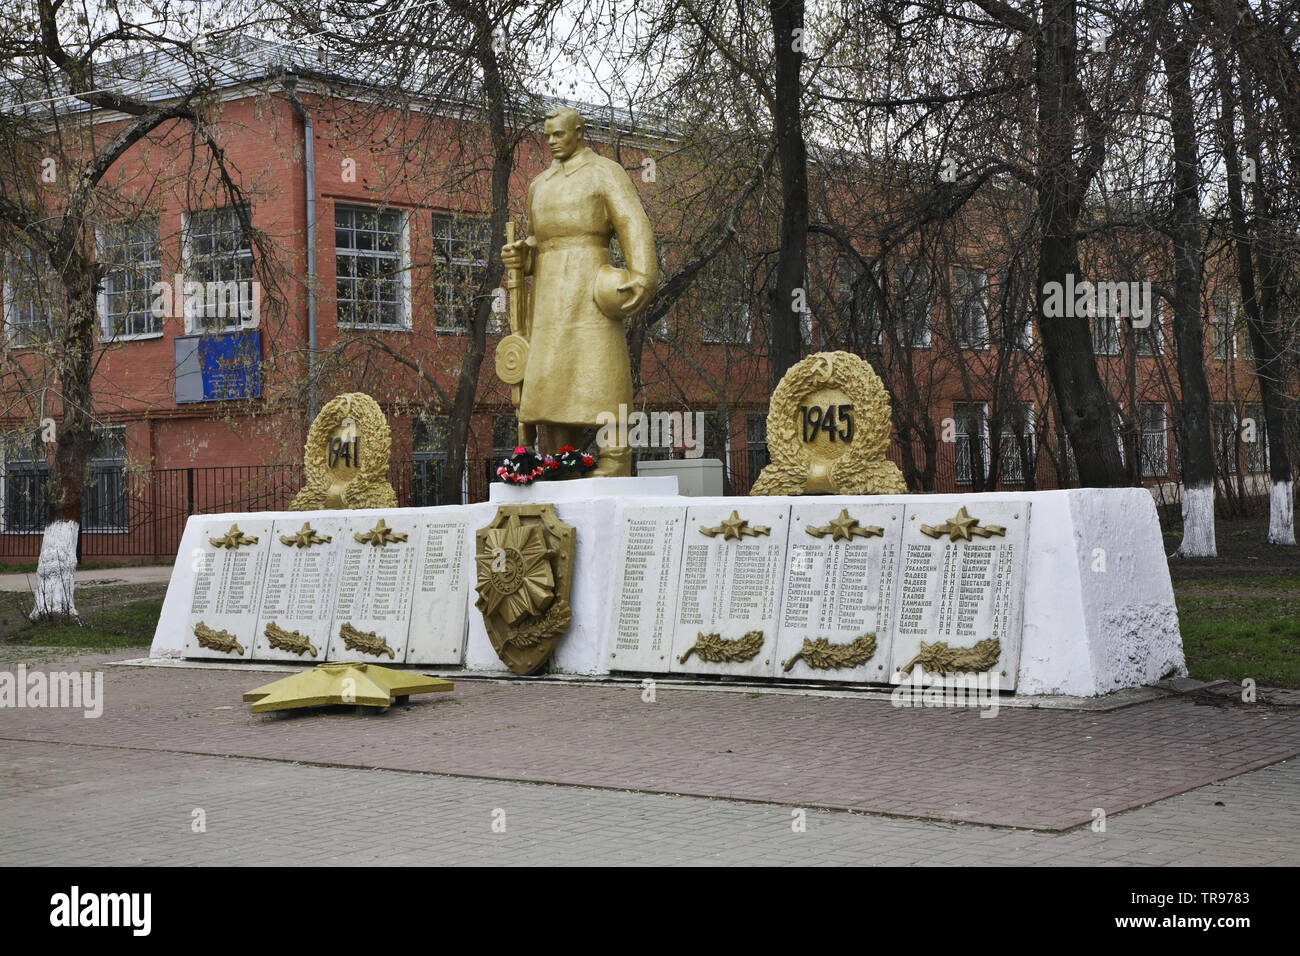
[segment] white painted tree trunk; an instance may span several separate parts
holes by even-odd
[[[33,621],[54,617],[69,617],[80,620],[74,602],[76,551],[79,528],[79,522],[62,520],[46,525],[38,565],[34,608],[30,616]]]
[[[1294,530],[1293,497],[1293,486],[1290,480],[1272,483],[1270,491],[1270,519],[1267,543],[1296,546]]]
[[[1175,555],[1177,557],[1217,557],[1214,517],[1214,486],[1210,484],[1197,487],[1184,487],[1182,503],[1183,539]]]

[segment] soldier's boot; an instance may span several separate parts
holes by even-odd
[[[597,453],[598,457],[596,467],[589,473],[589,477],[631,477],[632,449],[627,446],[610,446],[599,449]]]

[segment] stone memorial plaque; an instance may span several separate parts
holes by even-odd
[[[254,657],[261,660],[285,660],[319,664],[325,660],[330,640],[330,628],[337,582],[337,560],[345,525],[343,517],[281,518],[275,522],[270,538],[269,550],[256,631]]]
[[[408,664],[462,664],[468,621],[470,564],[473,560],[474,535],[464,508],[447,507],[431,512],[422,512],[419,517],[423,542],[416,571],[408,642],[405,659]]]
[[[901,545],[894,612],[894,635],[890,670],[892,683],[918,681],[913,668],[923,668],[922,683],[948,683],[958,675],[987,674],[997,677],[996,687],[1006,690],[1015,689],[1019,660],[1030,504],[1026,501],[986,501],[973,496],[968,506],[945,503],[907,505]]]
[[[368,661],[382,664],[405,661],[413,593],[422,542],[423,524],[410,512],[366,512],[347,518],[341,537],[337,592],[328,654],[331,661]]]
[[[668,672],[671,663],[673,631],[677,612],[677,593],[687,509],[683,507],[624,507],[619,514],[610,633],[611,637],[607,663],[610,670]]]
[[[218,519],[203,525],[199,544],[190,556],[196,575],[188,616],[183,656],[193,658],[248,659],[253,655],[261,589],[271,538],[273,522],[269,520],[241,520],[237,522]]]
[[[775,676],[785,678],[887,683],[892,639],[891,610],[904,518],[904,504],[838,503],[807,499],[792,505],[786,561],[784,594],[776,654],[779,661]]]
[[[790,506],[737,498],[735,504],[688,507],[681,557],[677,612],[673,635],[671,669],[675,672],[771,677],[775,668],[776,630],[780,607]]]

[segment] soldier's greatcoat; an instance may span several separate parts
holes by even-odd
[[[620,404],[631,405],[632,389],[623,320],[605,317],[592,297],[597,270],[608,263],[610,236],[617,235],[628,269],[648,277],[652,293],[658,277],[653,231],[626,170],[582,145],[567,161],[557,161],[531,182],[528,193],[529,265],[533,280],[531,304],[529,353],[518,412],[519,421],[579,425],[594,425],[600,412],[618,413]]]

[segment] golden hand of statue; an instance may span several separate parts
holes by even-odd
[[[508,243],[502,246],[502,262],[506,269],[511,270],[526,269],[528,246],[526,240],[519,240],[513,243]]]
[[[639,312],[646,306],[653,295],[654,289],[647,277],[637,273],[632,273],[628,281],[616,287],[619,293],[631,293],[631,297],[623,304],[622,309],[625,316],[630,316]]]

